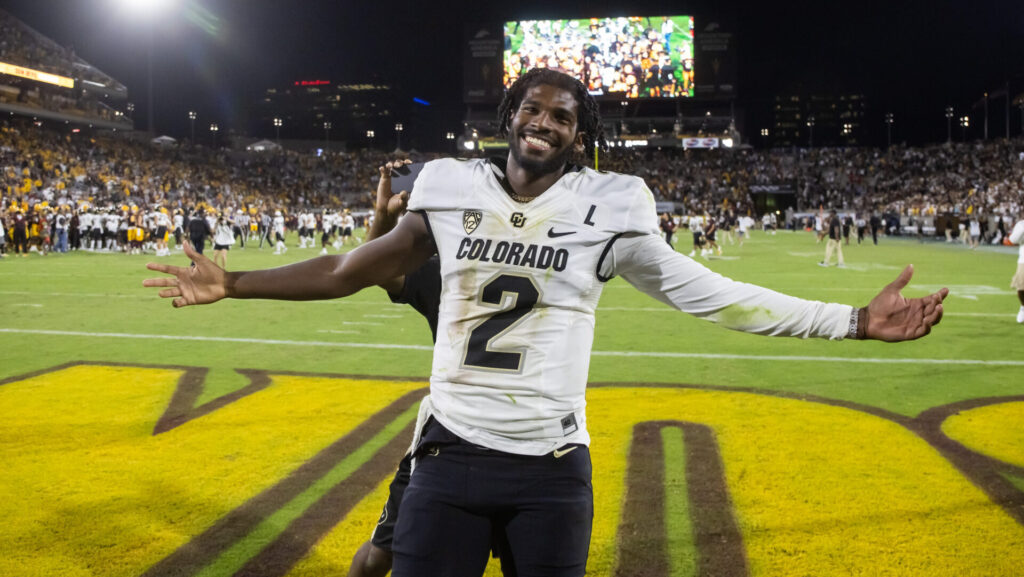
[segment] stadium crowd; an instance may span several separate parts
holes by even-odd
[[[113,92],[123,92],[124,88],[114,79],[93,67],[77,56],[73,47],[62,46],[28,27],[0,8],[0,62],[65,77]],[[0,101],[76,115],[111,120],[118,120],[118,112],[98,99],[96,94],[87,90],[69,88],[25,80],[16,76],[5,75],[0,85]]]
[[[693,72],[693,20],[688,18],[686,28],[682,29],[668,17],[659,18],[617,18],[591,19],[585,28],[580,21],[528,21],[509,24],[507,32],[514,36],[521,34],[521,41],[515,51],[506,51],[505,86],[509,86],[525,71],[536,66],[565,70],[584,81],[592,94],[616,94],[627,98],[692,96]]]
[[[309,229],[319,231],[345,228],[334,222],[349,214],[357,227],[372,207],[375,167],[390,159],[388,152],[365,150],[321,154],[255,153],[198,147],[159,147],[118,136],[54,131],[10,120],[0,128],[0,212],[7,242],[0,253],[79,249],[137,251],[158,245],[134,239],[154,235],[163,221],[166,235],[182,236],[187,219],[201,210],[213,232],[218,214],[227,218],[239,237],[268,238],[278,211],[288,230]],[[865,217],[883,215],[916,219],[948,217],[968,228],[976,220],[986,221],[984,236],[994,235],[1000,215],[1012,223],[1021,210],[1024,170],[1017,140],[918,148],[774,150],[612,150],[600,156],[599,168],[643,177],[658,200],[675,204],[677,214],[716,217],[749,215],[759,219],[750,187],[760,184],[792,183],[798,212],[813,213],[831,208]],[[439,155],[416,154],[413,161],[426,161]],[[780,226],[797,227],[805,223],[783,222]]]

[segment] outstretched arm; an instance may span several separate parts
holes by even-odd
[[[625,236],[615,241],[605,263],[605,276],[618,274],[645,293],[675,308],[735,330],[766,335],[840,339],[853,337],[893,342],[919,338],[925,335],[941,320],[943,300],[949,292],[944,288],[931,295],[909,300],[899,293],[912,277],[913,267],[907,267],[894,282],[885,287],[864,309],[858,309],[856,335],[850,334],[853,308],[846,305],[805,300],[726,278],[673,251],[653,234]]]
[[[284,300],[314,300],[338,298],[350,295],[366,287],[383,283],[416,269],[436,251],[424,219],[415,217],[405,219],[390,233],[345,254],[320,257],[273,269],[243,272],[226,272],[186,244],[185,253],[195,264],[189,268],[155,263],[146,264],[148,268],[171,276],[148,279],[142,283],[147,287],[163,287],[158,296],[172,299],[175,307],[212,303],[224,298],[258,298]]]
[[[909,282],[913,274],[913,265],[908,265],[893,282],[886,286],[862,311],[861,320],[866,322],[863,332],[863,338],[894,342],[917,339],[928,334],[933,326],[939,323],[943,314],[942,302],[949,292],[947,288],[943,288],[937,292],[921,298],[907,299],[900,292]]]

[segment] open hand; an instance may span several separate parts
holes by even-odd
[[[893,282],[886,286],[867,306],[867,317],[866,338],[892,342],[917,339],[928,334],[933,326],[939,323],[943,314],[942,302],[949,292],[947,288],[943,288],[937,292],[921,298],[907,299],[900,292],[909,282],[913,274],[913,265],[908,265]]]
[[[195,251],[187,240],[184,244],[184,254],[193,261],[193,265],[188,267],[173,266],[160,263],[148,263],[146,268],[173,276],[147,279],[142,282],[144,287],[167,287],[157,293],[163,298],[173,298],[172,305],[177,308],[192,305],[212,303],[226,297],[226,272],[209,259]]]
[[[381,207],[385,209],[387,218],[394,220],[405,210],[408,203],[409,195],[409,191],[402,191],[394,192],[391,188],[391,170],[395,167],[410,164],[411,159],[388,161],[384,166],[379,166],[380,178],[377,190],[376,205],[379,214]]]

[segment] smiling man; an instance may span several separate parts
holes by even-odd
[[[803,300],[723,277],[671,249],[660,237],[653,196],[640,178],[572,166],[571,157],[605,144],[597,105],[579,81],[548,68],[526,72],[512,85],[499,109],[499,125],[509,140],[510,154],[503,160],[442,159],[428,163],[418,177],[408,204],[411,213],[391,232],[347,254],[324,256],[273,270],[228,273],[188,249],[196,267],[176,267],[152,263],[148,267],[174,276],[144,281],[178,306],[211,303],[226,297],[301,300],[338,298],[411,272],[435,253],[439,256],[442,287],[429,399],[422,406],[414,452],[416,463],[400,509],[393,547],[395,576],[477,576],[485,570],[494,527],[504,530],[511,560],[520,575],[579,576],[585,573],[593,510],[585,393],[597,304],[605,283],[617,274],[642,291],[675,308],[737,330],[760,334],[828,338],[871,338],[895,342],[925,336],[940,319],[946,290],[918,299],[906,299],[899,294],[913,271],[908,267],[865,308]]]

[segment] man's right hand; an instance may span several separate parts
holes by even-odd
[[[380,177],[377,190],[377,206],[378,213],[382,207],[389,219],[396,219],[404,211],[407,205],[409,196],[409,191],[400,191],[394,192],[391,188],[391,172],[393,168],[410,164],[411,159],[388,161],[384,166],[379,167]]]
[[[399,217],[406,209],[409,197],[409,191],[401,191],[394,193],[391,188],[392,177],[391,173],[393,168],[411,163],[410,159],[390,161],[379,167],[380,178],[378,183],[374,211],[375,216],[373,224],[367,232],[366,240],[370,241],[389,232],[396,226]]]
[[[184,244],[184,254],[193,261],[193,265],[188,267],[173,266],[160,263],[148,263],[146,268],[173,276],[147,279],[142,282],[144,287],[167,287],[157,293],[163,298],[173,298],[172,305],[177,308],[192,305],[213,303],[227,296],[226,280],[227,276],[223,269],[204,256],[196,252],[187,240]]]

